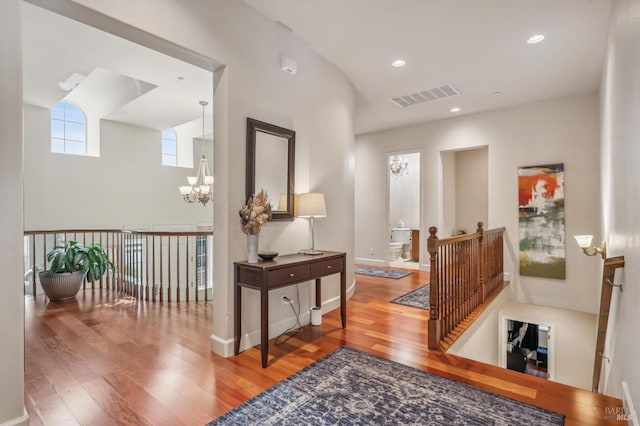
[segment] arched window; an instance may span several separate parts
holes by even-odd
[[[51,109],[51,152],[81,155],[86,155],[86,139],[87,132],[85,115],[79,108],[72,104],[64,102],[60,102]]]
[[[162,132],[162,165],[171,166],[177,166],[177,138],[176,133],[174,129],[167,129]]]

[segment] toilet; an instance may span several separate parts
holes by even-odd
[[[403,244],[401,243],[396,243],[392,242],[391,241],[389,251],[390,249],[390,260],[396,260],[401,259],[402,255],[403,248]]]
[[[390,254],[390,260],[403,260],[403,253],[408,251],[409,246],[411,243],[411,228],[405,227],[395,227],[391,229],[391,241],[389,246]]]

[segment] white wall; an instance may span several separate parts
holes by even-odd
[[[480,315],[450,347],[446,352],[452,354],[497,366],[501,365],[499,354],[500,343],[498,335],[499,325],[499,313],[509,301],[509,291],[502,291]]]
[[[358,194],[367,182],[370,188],[377,188],[387,170],[374,166],[381,163],[385,152],[423,149],[423,211],[421,235],[427,236],[428,226],[436,225],[441,229],[445,219],[441,215],[441,152],[487,146],[488,150],[488,229],[506,226],[505,270],[512,273],[511,286],[516,301],[595,313],[598,307],[599,263],[583,255],[570,239],[572,235],[582,232],[595,232],[600,226],[597,209],[599,156],[598,146],[599,124],[598,95],[593,93],[550,100],[542,102],[362,135],[356,138],[357,149],[356,190]],[[555,280],[518,276],[518,217],[517,170],[519,166],[555,163],[562,161],[565,165],[567,259],[567,280]],[[356,258],[369,257],[363,249],[372,248],[379,254],[386,241],[375,231],[384,225],[384,199],[370,189],[368,197],[356,197],[356,216],[360,222],[356,230]]]
[[[462,229],[469,233],[476,232],[478,220],[487,223],[488,213],[488,158],[487,147],[474,149],[464,150],[455,152],[456,165],[455,169],[456,177],[455,181],[456,185],[455,195],[456,199],[455,220],[457,230]]]
[[[506,324],[502,322],[511,319],[530,323],[550,325],[554,346],[550,348],[550,356],[549,361],[554,360],[553,368],[555,376],[554,381],[591,391],[596,334],[597,316],[593,314],[506,301],[506,297],[500,295],[481,316],[451,347],[447,352],[453,354],[498,366],[506,367]]]
[[[23,207],[22,182],[23,155],[22,144],[22,92],[21,17],[22,0],[8,0],[0,3],[0,73],[3,77],[0,81],[0,198],[4,204],[0,212],[0,232],[3,242],[0,257],[0,269],[3,274],[3,284],[0,289],[0,424],[28,424],[28,417],[24,408],[24,308],[22,278]]]
[[[251,117],[296,131],[296,193],[315,191],[326,193],[328,216],[316,222],[316,244],[319,248],[347,251],[348,283],[353,282],[353,152],[354,146],[353,127],[354,89],[343,74],[294,36],[284,44],[277,24],[267,19],[244,3],[233,0],[202,1],[140,0],[133,3],[127,0],[76,0],[81,4],[222,63],[227,66],[215,74],[214,123],[215,180],[214,237],[214,314],[212,346],[216,352],[227,355],[231,352],[233,339],[232,261],[246,259],[246,238],[240,231],[237,212],[245,197],[245,154],[246,118]],[[261,244],[283,253],[294,252],[308,246],[308,225],[306,220],[298,219],[292,222],[274,222],[266,225],[260,234]],[[252,337],[243,341],[243,346],[259,343],[253,337],[259,326],[257,291],[246,290],[243,297],[243,332]],[[271,324],[281,324],[272,333],[283,331],[293,319],[288,308],[280,305],[280,292],[271,292]],[[323,278],[325,300],[334,299],[339,293],[339,277]],[[295,77],[280,70],[279,61],[280,53],[298,61],[298,72]],[[309,285],[302,285],[301,291],[303,302],[308,301]]]
[[[354,228],[355,232],[355,261],[359,263],[378,265],[385,265],[389,246],[388,224],[385,220],[385,212],[387,200],[386,192],[388,175],[387,170],[388,166],[387,153],[383,147],[358,143],[356,137],[355,164],[355,218]]]
[[[621,381],[627,381],[637,409],[640,405],[640,369],[637,364],[640,351],[640,341],[637,337],[640,320],[640,291],[637,285],[637,278],[640,274],[640,230],[638,216],[640,209],[640,181],[637,175],[637,164],[640,158],[640,56],[637,51],[640,44],[640,0],[621,0],[614,3],[612,14],[607,57],[601,93],[602,128],[601,163],[601,210],[603,218],[603,233],[608,244],[608,256],[624,255],[625,265],[622,280],[626,286],[621,294],[616,288],[612,302],[607,346],[604,353],[612,360],[610,366],[604,361],[605,373],[611,372],[604,380],[608,385],[604,392],[618,397],[622,396]]]
[[[456,226],[455,222],[457,209],[456,202],[456,190],[457,186],[456,179],[456,151],[441,151],[441,180],[438,186],[440,191],[441,207],[439,214],[441,221],[439,227],[439,232],[440,238],[455,234]],[[437,225],[434,223],[428,226]]]
[[[126,225],[181,224],[193,224],[211,222],[212,206],[190,205],[184,202],[178,190],[178,186],[187,184],[186,176],[196,175],[193,169],[161,165],[161,133],[155,130],[104,120],[100,121],[101,157],[90,157],[50,153],[50,110],[30,105],[24,105],[24,128],[25,169],[24,186],[25,208],[25,228],[29,230],[82,228],[121,228]],[[211,166],[211,144],[208,155]]]
[[[178,167],[184,167],[193,169],[195,163],[196,168],[202,152],[202,119],[191,121],[173,128],[176,134],[177,141],[176,150],[177,159],[176,163]],[[205,142],[205,147],[207,158],[209,162],[209,167],[213,166],[211,143],[209,140],[209,147]],[[211,107],[209,106],[209,113],[205,115],[205,120],[208,124],[206,131],[208,133],[212,131],[211,126],[212,118]]]

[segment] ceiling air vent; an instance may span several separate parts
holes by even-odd
[[[407,107],[435,101],[446,98],[459,95],[460,94],[451,84],[446,84],[430,89],[406,95],[389,98],[392,102],[402,107]]]

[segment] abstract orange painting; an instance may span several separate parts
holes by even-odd
[[[521,167],[518,171],[519,211],[519,227],[520,275],[550,278],[565,279],[564,180],[564,165],[560,163],[548,165]]]

